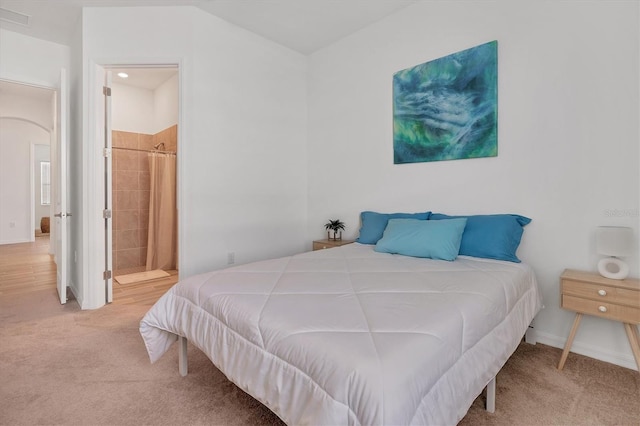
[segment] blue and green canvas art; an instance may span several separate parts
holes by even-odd
[[[393,81],[394,163],[399,164],[497,156],[497,40],[487,43],[394,73]]]

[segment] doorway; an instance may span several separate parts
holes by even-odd
[[[44,233],[48,236],[51,211],[51,145],[55,136],[52,132],[55,115],[53,103],[55,93],[53,89],[34,86],[12,81],[0,80],[0,224],[0,244],[9,244],[31,242]]]
[[[113,303],[124,303],[143,297],[156,298],[178,280],[178,224],[177,195],[178,109],[179,88],[177,67],[128,66],[124,68],[110,68],[111,80],[111,139],[112,143],[111,184],[112,213],[111,228],[112,237]]]

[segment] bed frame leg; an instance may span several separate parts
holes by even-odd
[[[188,372],[187,351],[187,340],[184,336],[179,336],[178,343],[178,352],[179,372],[182,377],[186,376]]]
[[[496,378],[495,375],[487,385],[486,390],[486,410],[490,413],[494,413],[495,411],[496,384]]]

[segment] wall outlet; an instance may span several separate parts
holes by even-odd
[[[230,265],[235,263],[235,253],[233,252],[229,252],[228,255],[227,260],[227,264],[229,264]]]

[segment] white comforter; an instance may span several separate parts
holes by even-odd
[[[511,355],[541,305],[534,274],[527,265],[465,257],[449,262],[378,253],[370,246],[355,243],[341,247],[248,264],[191,277],[180,282],[161,298],[143,318],[140,327],[151,361],[156,361],[181,334],[202,350],[229,379],[271,409],[288,424],[358,425],[455,424],[463,417],[474,400]]]

